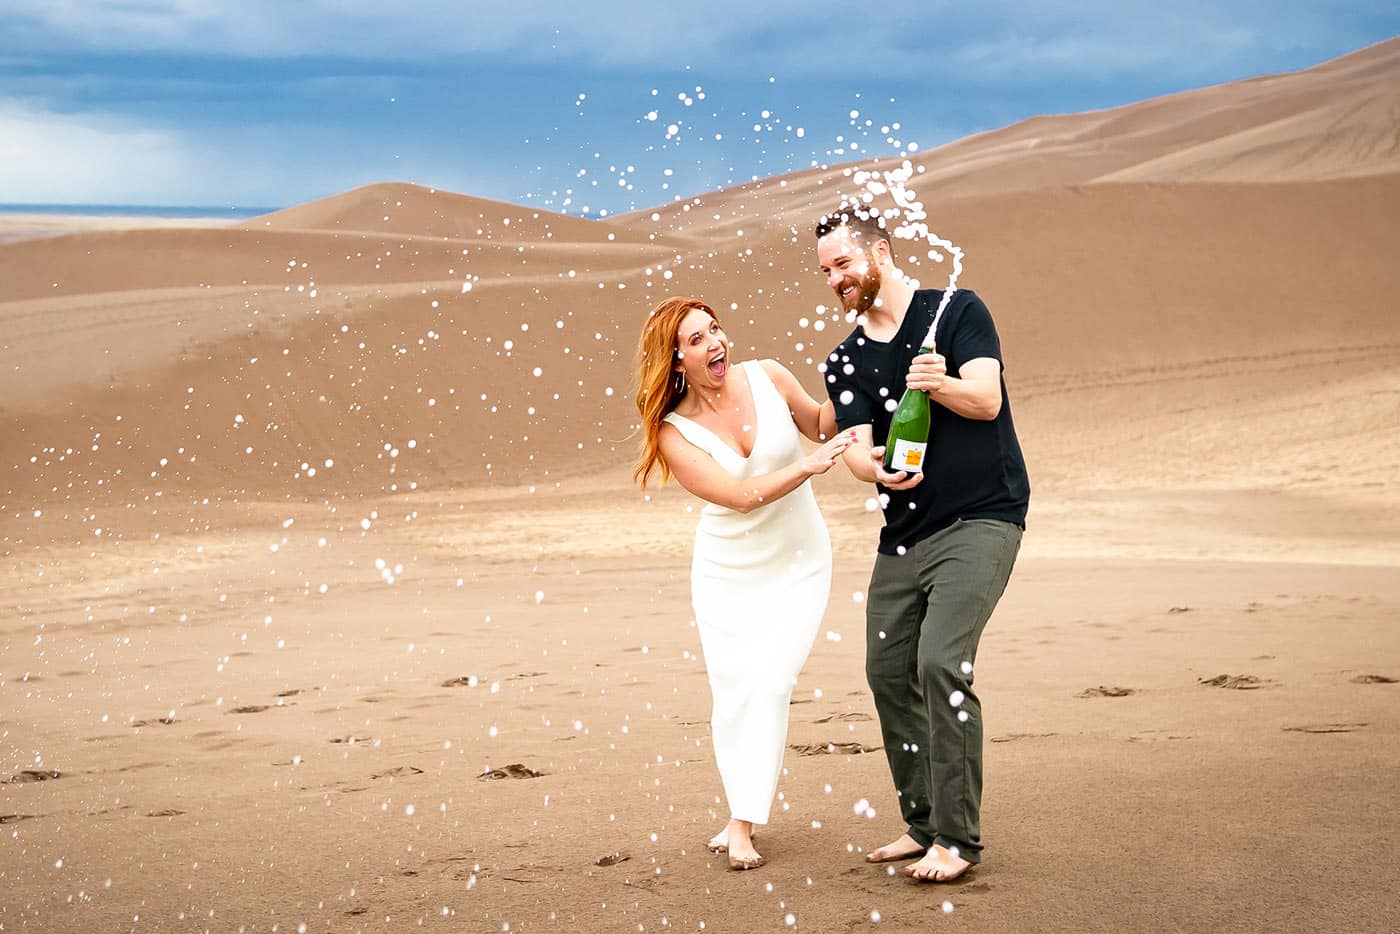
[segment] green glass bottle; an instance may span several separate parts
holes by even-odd
[[[883,466],[886,471],[895,472],[922,473],[930,428],[930,407],[928,395],[925,391],[906,388],[892,418],[885,448]],[[927,345],[920,347],[919,355],[932,353],[932,348]]]

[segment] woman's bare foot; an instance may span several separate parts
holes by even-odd
[[[901,868],[901,872],[917,881],[926,882],[951,882],[963,875],[973,864],[941,846],[936,845],[928,851],[926,856],[917,862]]]
[[[921,845],[906,833],[893,842],[877,848],[866,854],[865,858],[868,863],[882,863],[902,860],[922,856],[928,851]]]
[[[757,868],[767,862],[756,850],[753,843],[753,824],[747,821],[731,820],[724,833],[730,868],[740,870]]]
[[[728,852],[729,827],[728,826],[709,840],[706,845],[706,849],[711,852],[717,854],[724,854]],[[756,839],[756,833],[750,830],[750,840]]]

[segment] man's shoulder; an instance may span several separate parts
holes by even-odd
[[[943,300],[946,290],[927,288],[917,290],[914,294],[916,301],[925,306],[936,309]],[[956,288],[948,301],[948,308],[959,307],[964,307],[975,302],[981,302],[980,298],[975,291],[965,288]]]

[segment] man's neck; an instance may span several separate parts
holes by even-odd
[[[863,329],[869,338],[887,343],[897,335],[912,301],[915,290],[909,280],[896,268],[891,267],[883,276],[882,283],[876,302],[865,314]]]

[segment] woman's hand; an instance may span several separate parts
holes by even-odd
[[[856,434],[854,429],[849,429],[839,433],[834,437],[807,455],[800,461],[803,471],[809,475],[823,474],[831,468],[842,453],[856,442]]]

